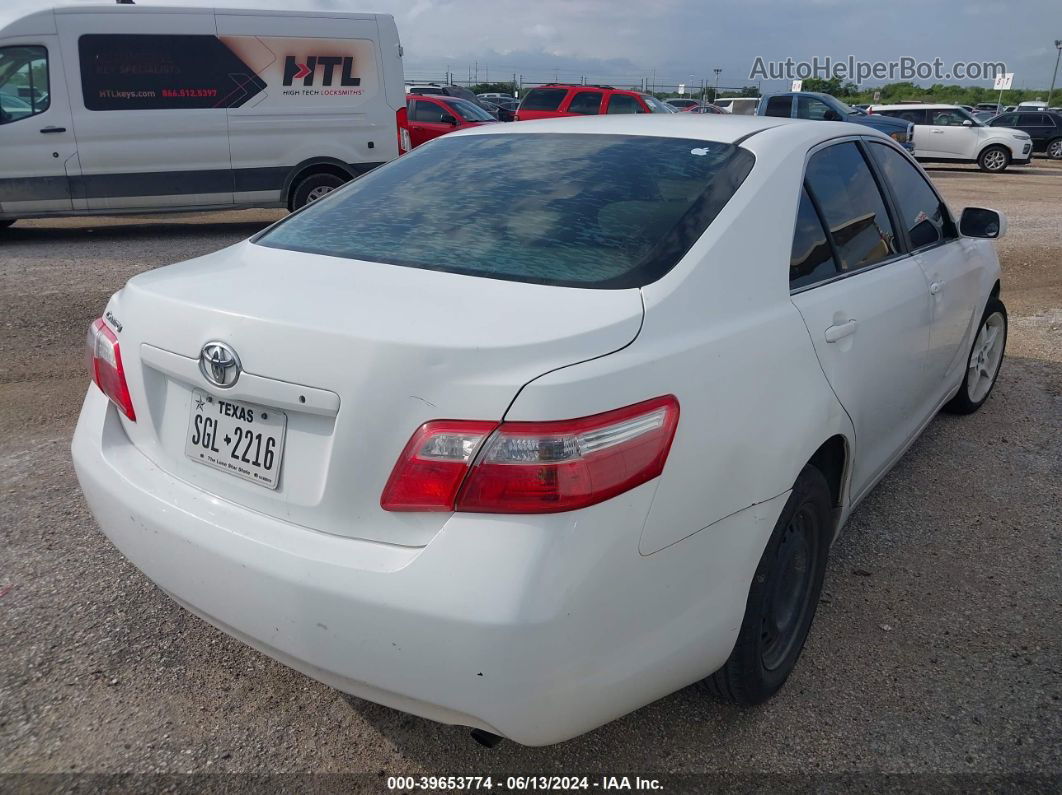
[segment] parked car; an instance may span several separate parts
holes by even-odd
[[[757,115],[787,118],[794,118],[819,121],[843,121],[862,125],[882,132],[909,150],[913,149],[912,140],[912,125],[898,120],[882,116],[875,116],[849,106],[830,95],[817,92],[787,92],[762,98],[757,108]]]
[[[753,705],[777,692],[795,666],[816,611],[831,544],[846,520],[942,408],[970,414],[988,400],[1004,354],[1007,322],[993,245],[1007,225],[997,211],[968,207],[957,222],[928,179],[898,144],[866,126],[649,114],[489,125],[457,132],[403,156],[244,242],[182,264],[143,271],[110,299],[88,338],[93,375],[72,442],[73,464],[91,512],[117,548],[170,596],[226,633],[342,691],[438,721],[475,727],[480,738],[540,745],[566,740],[696,681],[724,700]]]
[[[480,107],[486,109],[496,120],[509,122],[515,120],[515,109],[488,101],[481,99],[478,103]]]
[[[974,119],[983,124],[985,124],[990,120],[996,117],[996,112],[982,110],[980,111],[975,111],[972,115]]]
[[[427,141],[457,130],[498,122],[489,112],[478,105],[458,97],[442,95],[408,95],[407,100],[407,115],[412,149]]]
[[[691,98],[680,98],[670,98],[665,100],[666,104],[670,105],[679,111],[685,111],[699,106],[700,102]]]
[[[508,100],[513,99],[512,95],[495,92],[488,92],[475,95],[478,98],[487,101],[492,102],[496,104],[497,100]]]
[[[756,115],[756,110],[761,98],[738,97],[740,98],[726,98],[716,99],[714,104],[721,108],[727,113],[738,115]]]
[[[648,94],[633,90],[618,89],[605,85],[589,85],[552,83],[532,88],[526,92],[517,112],[517,119],[522,121],[554,117],[607,114],[672,113],[676,109]]]
[[[977,112],[984,111],[988,111],[995,115],[1003,111],[1003,106],[994,102],[986,102],[982,103],[978,103],[975,109]]]
[[[991,127],[1001,127],[1018,130],[1029,135],[1032,141],[1033,152],[1042,152],[1052,159],[1062,159],[1062,114],[1045,111],[1020,111],[997,116],[986,123]]]
[[[713,103],[704,103],[693,107],[687,108],[685,112],[704,114],[725,114],[728,112]]]
[[[975,163],[984,171],[995,173],[1004,172],[1009,165],[1027,165],[1031,159],[1032,143],[1028,133],[983,125],[959,106],[931,104],[905,104],[901,105],[875,105],[870,109],[873,114],[891,116],[914,124],[914,156],[920,160],[930,162],[956,162]]]
[[[467,88],[455,85],[446,85],[435,83],[407,83],[406,88],[407,94],[431,96],[449,96],[463,99],[486,110],[491,110],[480,99]]]
[[[49,6],[44,3],[3,14],[0,30],[0,174],[0,227],[19,218],[255,207],[298,208],[401,153],[405,117],[399,38],[392,16],[341,12],[250,10],[231,13],[209,7],[174,10],[163,6],[115,4]]]

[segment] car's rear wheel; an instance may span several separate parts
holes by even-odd
[[[1045,148],[1045,151],[1048,157],[1052,159],[1058,160],[1062,159],[1062,138],[1057,138],[1048,142]]]
[[[808,464],[800,474],[760,560],[751,585],[744,617],[735,647],[722,668],[701,682],[712,695],[724,701],[745,705],[762,703],[780,689],[795,666],[803,647],[816,611],[825,573],[828,551],[833,529],[830,489],[824,476],[816,467]]]
[[[1010,162],[1010,155],[1006,148],[999,146],[991,146],[982,151],[979,156],[977,162],[980,169],[987,172],[996,173],[1005,171]]]
[[[296,210],[328,194],[348,181],[334,174],[322,172],[311,174],[298,183],[292,195],[291,209]]]
[[[957,394],[944,408],[951,413],[970,414],[980,408],[987,399],[996,382],[1005,351],[1008,326],[1007,312],[1003,303],[997,298],[991,297],[988,302],[972,346],[962,384]]]

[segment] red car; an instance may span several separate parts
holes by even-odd
[[[457,97],[441,95],[407,95],[407,121],[412,149],[427,141],[455,130],[498,122],[489,112],[467,100]]]
[[[517,111],[517,121],[568,116],[610,114],[657,113],[674,113],[676,109],[647,94],[634,90],[616,89],[610,86],[599,85],[559,84],[540,85],[527,91]]]

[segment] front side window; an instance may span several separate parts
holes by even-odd
[[[49,79],[47,49],[41,46],[12,46],[0,48],[0,124],[12,123],[46,111],[50,105]]]
[[[580,91],[573,96],[568,108],[568,112],[577,114],[590,115],[594,115],[599,114],[602,97],[603,96],[600,92],[586,91]]]
[[[941,126],[961,126],[967,119],[959,110],[946,110],[944,111],[931,111],[931,124]]]
[[[530,111],[556,111],[569,92],[564,88],[534,88],[527,93],[520,107],[521,110]]]
[[[798,96],[797,101],[797,118],[815,120],[836,120],[840,118],[838,114],[830,108],[827,104],[816,98],[803,96]]]
[[[869,266],[890,258],[898,252],[894,230],[884,201],[868,165],[855,142],[844,142],[816,152],[809,160],[806,172],[806,184],[819,207],[834,243],[841,270],[846,272]]]
[[[422,123],[443,123],[443,116],[453,114],[439,103],[426,100],[418,100],[413,102],[413,109],[410,121]]]
[[[609,100],[607,114],[633,114],[645,112],[643,108],[633,96],[622,94],[613,94]]]
[[[868,148],[895,196],[898,214],[898,222],[907,229],[912,249],[919,249],[957,236],[946,207],[934,190],[913,164],[905,157],[888,145],[870,142]]]
[[[609,289],[640,287],[663,276],[684,256],[738,189],[755,162],[752,153],[731,144],[677,138],[595,134],[525,133],[497,135],[445,136],[375,170],[272,227],[253,241],[263,246],[321,254],[351,260],[345,266],[358,267],[358,260],[530,283]]]
[[[1010,114],[1005,114],[997,117],[990,122],[990,126],[1013,127],[1018,124],[1018,115],[1012,113]]]
[[[808,193],[806,188],[802,188],[792,247],[789,277],[790,289],[798,289],[837,276],[838,270],[820,218]]]
[[[448,100],[444,103],[450,110],[451,115],[469,122],[494,121],[496,120],[492,114],[483,108],[469,101],[458,98]]]

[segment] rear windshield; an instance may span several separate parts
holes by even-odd
[[[533,89],[527,93],[521,105],[521,110],[546,111],[553,111],[558,108],[568,93],[566,88],[546,89]]]
[[[554,285],[616,289],[642,286],[661,277],[678,262],[726,204],[753,167],[753,154],[730,144],[673,138],[593,134],[533,133],[442,137],[391,162],[268,229],[254,241],[270,247],[499,279]]]

